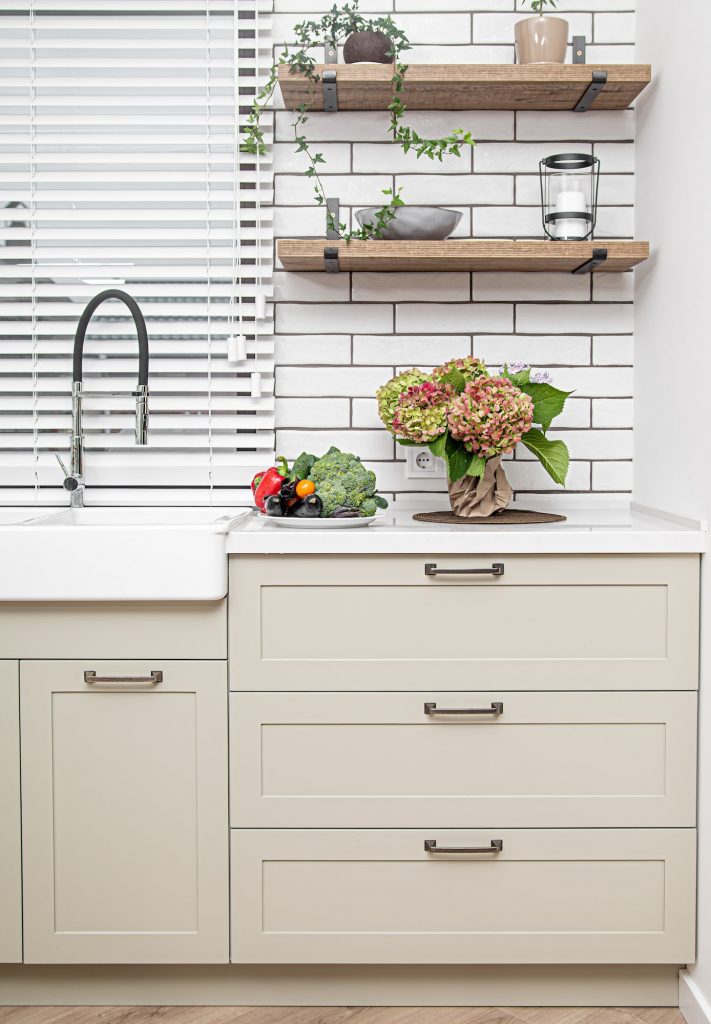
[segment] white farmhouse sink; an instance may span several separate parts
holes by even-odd
[[[32,511],[20,522],[0,524],[0,601],[140,601],[217,600],[227,594],[227,565],[226,536],[230,529],[249,516],[249,510],[216,508],[94,508]]]

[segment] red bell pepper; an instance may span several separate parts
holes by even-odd
[[[288,478],[288,466],[286,460],[281,457],[277,460],[278,466],[271,467],[260,474],[257,474],[252,482],[252,487],[255,505],[260,511],[264,511],[264,504],[267,497],[279,493],[283,482]]]

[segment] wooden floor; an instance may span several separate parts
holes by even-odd
[[[224,1007],[0,1007],[0,1024],[234,1024],[357,1024],[685,1024],[684,1019],[676,1008],[501,1008],[434,1008],[390,1007],[386,1008]]]

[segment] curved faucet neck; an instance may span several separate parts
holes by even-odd
[[[81,383],[83,375],[82,365],[84,344],[87,328],[92,317],[97,308],[104,302],[110,299],[117,299],[123,302],[129,310],[135,323],[138,337],[139,359],[138,384],[139,388],[147,386],[149,356],[147,330],[144,317],[137,302],[127,293],[118,289],[108,289],[98,294],[89,301],[82,314],[75,334],[73,356],[73,382]]]

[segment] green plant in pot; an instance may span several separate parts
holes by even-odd
[[[473,357],[452,360],[427,373],[415,368],[401,372],[377,391],[379,417],[398,443],[406,446],[428,447],[434,455],[443,458],[447,466],[450,502],[455,515],[470,518],[485,518],[510,504],[513,494],[502,464],[502,455],[510,455],[520,442],[538,459],[552,479],[559,484],[565,484],[569,462],[568,448],[562,440],[548,438],[547,432],[552,422],[562,411],[570,393],[554,387],[546,374],[533,374],[530,367],[516,364],[505,365],[500,373],[492,375],[481,360]]]
[[[545,64],[565,62],[569,32],[569,25],[565,19],[545,14],[546,7],[556,8],[558,0],[530,0],[531,16],[516,23],[515,32],[516,60],[520,64],[532,64],[541,63]]]
[[[412,47],[405,33],[389,15],[367,18],[358,11],[358,0],[351,0],[340,7],[336,5],[318,21],[303,21],[294,27],[295,45],[284,44],[277,63],[273,65],[266,83],[259,91],[249,114],[241,147],[243,152],[261,154],[265,152],[265,138],[260,124],[262,115],[271,102],[278,80],[279,65],[286,65],[290,73],[304,76],[309,86],[307,101],[297,106],[292,124],[294,146],[307,160],[305,175],[312,182],[315,201],[319,206],[326,207],[326,194],[321,179],[326,162],[322,153],[313,151],[305,133],[308,116],[321,81],[312,50],[325,44],[334,49],[345,39],[344,56],[346,62],[365,61],[392,64],[392,99],[388,108],[390,114],[389,135],[406,152],[438,161],[449,155],[460,156],[463,148],[475,145],[470,132],[457,128],[441,138],[425,137],[403,122],[406,109],[403,94],[408,66],[401,59],[401,54]],[[327,227],[344,240],[381,238],[388,224],[396,217],[398,208],[404,205],[400,189],[385,189],[385,200],[374,215],[358,229],[349,231],[345,223],[336,222],[333,214],[327,212]]]

